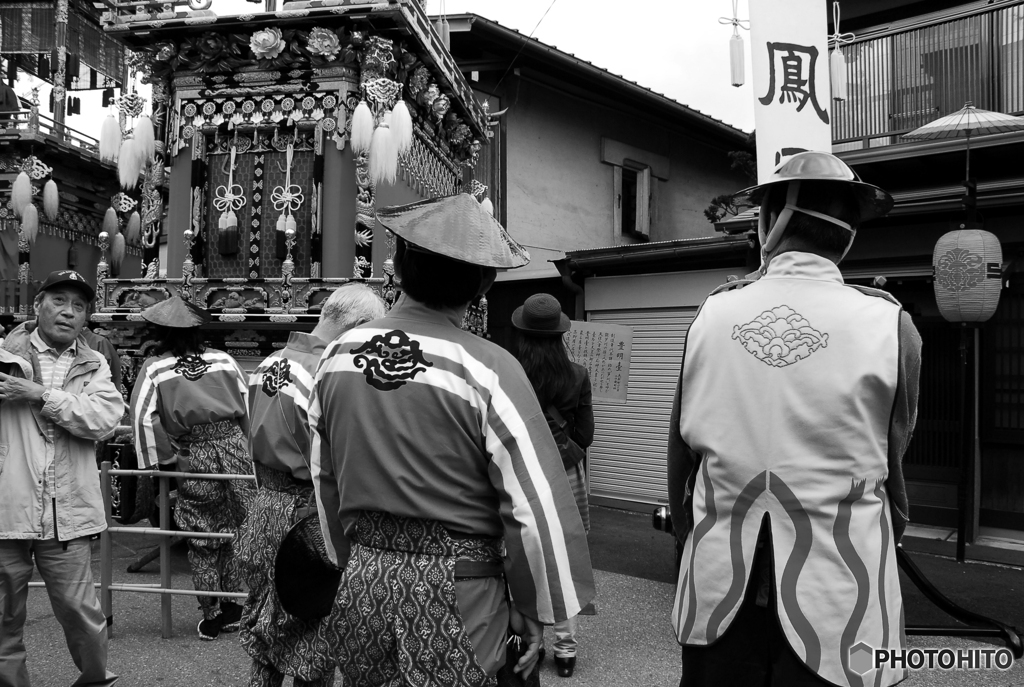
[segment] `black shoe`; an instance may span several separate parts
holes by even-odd
[[[576,656],[568,657],[562,657],[555,655],[555,662],[558,675],[565,678],[570,677],[573,675],[576,660]]]
[[[221,630],[225,632],[234,632],[239,630],[242,613],[242,606],[233,602],[222,602],[220,605],[220,612]]]
[[[222,628],[220,615],[214,618],[201,620],[197,627],[198,636],[201,640],[208,641],[216,640]]]
[[[538,660],[537,665],[539,666],[543,663],[546,656],[546,650],[543,646],[539,648],[538,656]]]

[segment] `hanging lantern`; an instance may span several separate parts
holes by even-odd
[[[936,299],[941,314],[948,322],[984,322],[991,318],[997,309],[1002,283],[1002,252],[998,238],[990,232],[974,229],[950,231],[941,237],[936,244],[933,254],[934,286]]]
[[[731,84],[735,87],[743,86],[745,77],[744,71],[745,53],[743,38],[737,32],[730,40],[731,78]]]
[[[72,243],[68,250],[67,259],[67,265],[68,269],[76,269],[79,259],[77,245],[78,244]]]
[[[830,55],[830,69],[831,91],[833,100],[838,101],[843,101],[847,99],[847,70],[845,57],[840,47],[837,45],[832,51]]]
[[[54,180],[50,178],[44,186],[43,195],[43,205],[44,213],[47,219],[52,222],[56,220],[59,210],[59,194],[57,186]]]

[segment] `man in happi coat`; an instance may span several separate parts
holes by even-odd
[[[529,256],[471,196],[464,194],[380,210],[377,218],[399,238],[394,264],[404,292],[386,318],[349,331],[327,348],[316,375],[309,413],[313,434],[312,467],[319,508],[333,557],[347,564],[337,601],[344,607],[337,648],[345,685],[493,685],[506,656],[506,580],[513,605],[525,619],[528,650],[513,669],[526,676],[535,668],[544,626],[576,615],[595,593],[585,532],[556,447],[530,383],[518,362],[503,349],[460,328],[468,306],[492,285],[497,269],[526,265]]]
[[[248,395],[247,376],[232,355],[206,346],[201,326],[211,319],[208,312],[175,296],[144,309],[140,316],[151,325],[152,356],[143,363],[131,396],[131,415],[140,467],[157,468],[218,475],[252,475],[252,463],[248,453]],[[197,626],[198,638],[211,642],[222,632],[238,631],[243,607],[230,596],[221,597],[216,593],[241,594],[241,582],[232,539],[188,538],[188,556],[195,587],[202,617]],[[174,514],[175,522],[182,531],[206,533],[236,534],[245,516],[247,502],[253,490],[251,480],[180,479]]]
[[[921,340],[907,312],[886,292],[846,284],[837,266],[851,246],[859,223],[884,215],[893,205],[889,194],[861,181],[844,162],[825,152],[803,152],[782,163],[767,183],[741,192],[739,202],[760,204],[761,278],[728,283],[706,299],[689,329],[670,428],[668,478],[674,528],[684,545],[672,620],[682,649],[682,686],[739,685],[828,685],[885,687],[906,678],[906,668],[873,667],[874,650],[905,648],[902,601],[894,549],[906,526],[908,508],[901,464],[916,418]]]
[[[381,299],[365,284],[349,284],[336,289],[322,306],[320,320],[312,333],[292,332],[285,348],[264,360],[250,378],[250,451],[259,485],[242,527],[237,548],[244,580],[249,588],[241,625],[241,642],[252,659],[249,687],[281,687],[285,675],[293,676],[295,686],[328,687],[334,684],[336,663],[327,646],[328,618],[305,620],[291,615],[284,609],[275,589],[275,558],[289,528],[317,509],[309,466],[310,438],[308,419],[308,402],[316,366],[328,343],[353,327],[383,317],[387,309]]]

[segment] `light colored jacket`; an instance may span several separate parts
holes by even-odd
[[[123,399],[111,381],[111,372],[103,356],[92,350],[80,336],[76,355],[67,373],[62,389],[52,389],[45,406],[0,401],[0,539],[37,539],[42,537],[43,491],[48,420],[55,424],[54,489],[57,539],[64,541],[96,534],[106,529],[94,443],[111,435],[124,411]],[[39,382],[39,368],[29,339],[35,322],[20,325],[0,344],[0,371]]]

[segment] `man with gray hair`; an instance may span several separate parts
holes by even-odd
[[[286,348],[264,359],[250,378],[250,449],[258,482],[257,494],[240,531],[238,549],[244,578],[250,590],[243,612],[240,640],[253,659],[249,687],[280,687],[286,674],[293,676],[295,686],[330,687],[334,682],[335,664],[329,652],[322,650],[328,619],[301,619],[287,612],[275,588],[275,557],[290,527],[307,517],[316,519],[316,505],[310,471],[310,433],[307,416],[308,400],[316,367],[327,345],[351,328],[385,316],[387,307],[376,293],[365,284],[353,283],[336,289],[323,305],[319,321],[312,333],[291,332]]]

